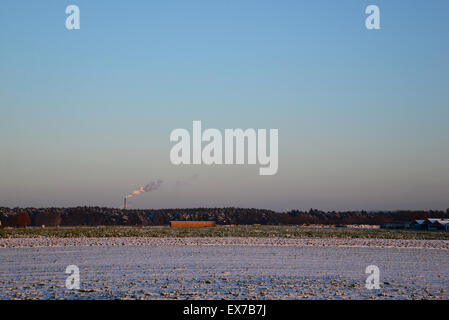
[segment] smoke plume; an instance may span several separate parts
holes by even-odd
[[[163,182],[161,179],[157,179],[156,181],[152,181],[148,184],[142,187],[140,187],[136,190],[127,195],[126,198],[131,198],[135,196],[142,194],[140,193],[148,192],[156,190],[160,188]]]

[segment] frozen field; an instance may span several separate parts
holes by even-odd
[[[0,248],[0,299],[206,299],[409,299],[449,299],[449,250],[439,249],[350,247],[241,246],[237,245],[184,246],[180,245],[140,246],[105,246],[44,247],[28,248]],[[65,270],[68,265],[76,265],[80,268],[81,287],[79,291],[65,289]],[[365,267],[373,264],[380,268],[380,290],[369,290],[365,288]]]

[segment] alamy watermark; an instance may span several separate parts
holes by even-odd
[[[202,132],[201,121],[193,121],[192,137],[188,130],[180,128],[172,131],[170,135],[170,141],[177,142],[172,148],[170,152],[170,157],[171,163],[175,165],[186,164],[203,164],[210,165],[214,164],[218,165],[225,164],[245,164],[245,154],[247,155],[247,164],[260,164],[259,175],[273,175],[277,173],[278,169],[278,129],[269,129],[269,153],[267,145],[267,129],[248,129],[244,130],[240,129],[224,129],[224,140],[221,130],[210,128]],[[207,143],[203,149],[203,141]]]
[[[78,6],[76,5],[70,5],[66,7],[65,13],[70,15],[66,18],[65,25],[68,30],[79,30],[80,28],[80,10]]]
[[[365,13],[370,15],[365,19],[365,25],[367,29],[372,30],[376,30],[380,29],[380,10],[378,6],[376,5],[370,5],[366,7],[365,12]]]
[[[75,265],[70,265],[66,267],[65,273],[71,275],[67,277],[65,284],[66,288],[70,290],[79,290],[80,288],[80,276],[79,267]]]
[[[366,280],[365,287],[370,290],[375,289],[380,289],[380,270],[378,266],[374,265],[370,265],[365,269],[365,273],[369,275]]]
[[[66,17],[65,25],[68,30],[80,30],[80,8],[76,5],[70,5],[65,8],[65,13],[70,15]],[[380,8],[376,5],[368,5],[365,10],[365,14],[370,15],[366,18],[365,23],[366,28],[370,30],[380,30]]]

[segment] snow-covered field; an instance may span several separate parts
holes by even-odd
[[[446,244],[433,244],[412,240],[408,244],[400,243],[369,243],[351,242],[347,239],[273,239],[220,238],[206,239],[163,239],[159,238],[93,239],[80,239],[73,246],[73,239],[58,240],[50,244],[41,239],[30,239],[2,239],[2,241],[14,241],[7,248],[0,248],[0,299],[7,299],[213,299],[421,299],[449,299],[449,252]],[[365,289],[365,268],[369,265],[377,265],[380,270],[380,290]],[[80,290],[66,290],[65,281],[68,276],[65,272],[67,265],[78,265],[80,272]],[[381,241],[377,240],[352,239],[363,241]]]

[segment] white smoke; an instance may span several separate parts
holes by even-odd
[[[142,187],[140,187],[136,190],[135,190],[126,196],[126,198],[131,198],[135,196],[139,195],[146,192],[150,192],[156,190],[160,188],[163,182],[161,179],[157,179],[156,181],[152,181],[148,184]]]

